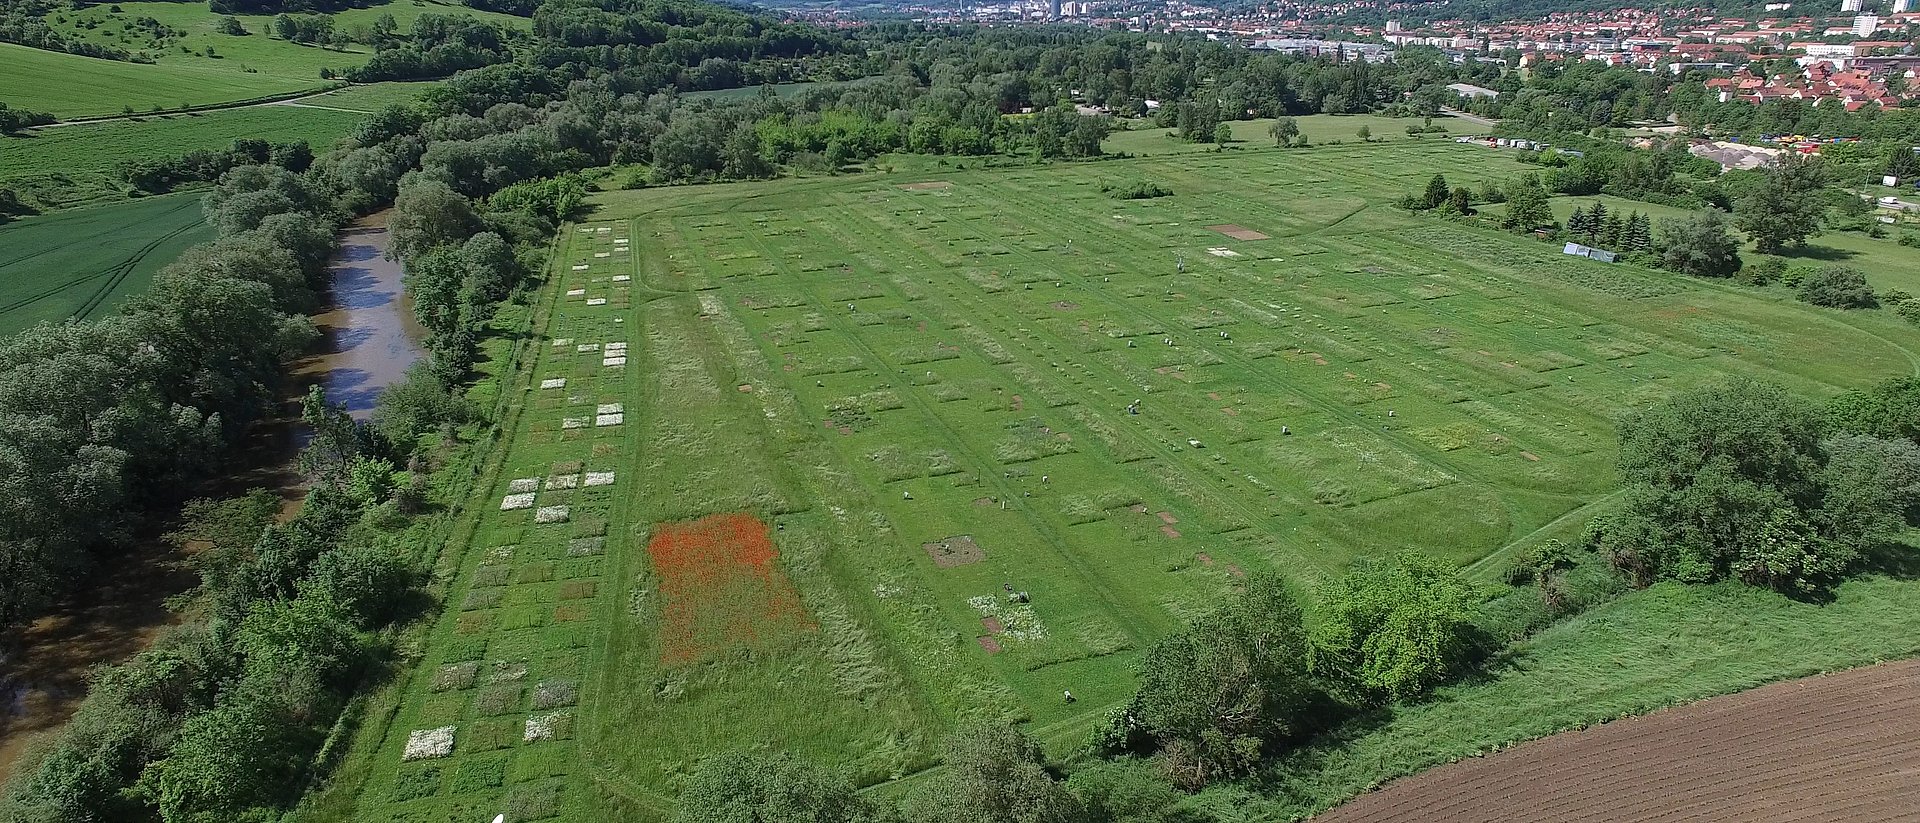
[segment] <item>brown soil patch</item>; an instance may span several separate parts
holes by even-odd
[[[744,393],[751,393],[754,389],[753,385],[749,383],[744,383],[737,386],[737,391]]]
[[[1230,407],[1224,407],[1220,410],[1229,416],[1239,416],[1240,412],[1237,410]]]
[[[1219,224],[1205,227],[1209,230],[1217,232],[1236,240],[1251,241],[1271,239],[1266,234],[1233,224]]]
[[[557,606],[554,612],[553,619],[556,623],[584,621],[588,616],[588,609],[586,605],[578,603],[567,603]]]
[[[564,600],[574,600],[587,599],[593,597],[598,589],[595,581],[587,580],[574,580],[561,584],[557,594],[557,599]]]
[[[1079,304],[1069,301],[1056,301],[1050,304],[1055,309],[1065,311],[1069,311],[1079,308]]]
[[[1536,462],[1540,460],[1538,456],[1530,452],[1522,451],[1519,455],[1530,461],[1534,461]]]
[[[1210,554],[1204,552],[1200,552],[1195,555],[1196,559],[1204,566],[1212,567],[1214,561]]]
[[[900,185],[899,188],[908,191],[920,191],[946,189],[952,187],[953,183],[949,181],[925,181],[921,182]]]
[[[1175,525],[1179,520],[1169,512],[1166,511],[1156,512],[1156,516],[1166,525]]]
[[[976,638],[980,646],[987,652],[991,654],[999,653],[1003,648],[993,636],[980,636]]]
[[[1013,411],[1022,411],[1024,408],[1024,401],[1020,395],[1012,395],[1010,400]]]
[[[1911,660],[1777,684],[1538,740],[1487,757],[1465,760],[1400,780],[1315,818],[1334,823],[1409,823],[1528,820],[1579,823],[1686,820],[1779,823],[1797,821],[1912,820],[1920,790],[1920,660]]]
[[[973,501],[976,506],[983,506],[983,507],[995,505],[996,501],[991,497],[980,497]]]
[[[1210,392],[1206,395],[1210,400],[1217,401],[1221,400],[1221,395],[1217,392]]]
[[[970,535],[959,535],[938,541],[923,543],[923,547],[938,568],[949,568],[977,563],[985,559],[984,551]]]
[[[1240,567],[1235,564],[1228,564],[1226,568],[1230,576],[1237,578],[1245,578],[1245,573]]]
[[[1163,525],[1160,529],[1161,533],[1170,539],[1177,539],[1181,537],[1181,533],[1171,526]]]
[[[984,629],[994,636],[1004,632],[1004,626],[998,618],[990,616],[980,618]]]

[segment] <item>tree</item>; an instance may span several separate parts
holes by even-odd
[[[1555,225],[1547,193],[1534,176],[1526,175],[1511,183],[1506,190],[1507,210],[1501,221],[1502,227],[1522,232],[1531,231],[1537,228]]]
[[[947,771],[907,798],[905,810],[909,819],[934,823],[1079,823],[1086,820],[1083,805],[1048,769],[1042,747],[1014,726],[1002,723],[979,723],[963,728],[948,739],[944,758]]]
[[[1862,531],[1844,527],[1845,517],[1833,517],[1827,452],[1822,444],[1825,417],[1817,407],[1770,384],[1738,379],[1676,395],[1665,403],[1627,417],[1620,424],[1619,466],[1631,485],[1626,503],[1589,529],[1588,542],[1641,586],[1661,578],[1700,583],[1729,577],[1787,592],[1808,593],[1830,584],[1849,568],[1863,549]]]
[[[1589,245],[1599,245],[1607,224],[1610,215],[1603,203],[1595,202],[1588,211],[1580,233],[1584,236]]]
[[[1801,280],[1797,288],[1798,297],[1803,301],[1816,305],[1834,308],[1871,308],[1879,305],[1875,293],[1862,272],[1851,267],[1839,266],[1827,266]]]
[[[1356,135],[1364,142],[1370,142],[1372,138],[1372,132],[1369,126],[1363,125],[1357,130]]]
[[[1274,139],[1277,146],[1284,147],[1290,144],[1300,132],[1297,122],[1293,117],[1279,117],[1269,127],[1269,133]]]
[[[1841,432],[1864,434],[1887,439],[1904,439],[1920,443],[1920,377],[1902,377],[1887,380],[1869,389],[1849,391],[1837,397],[1829,403],[1827,411],[1832,427]]]
[[[1220,122],[1214,126],[1212,136],[1212,142],[1219,145],[1224,145],[1233,141],[1232,129],[1230,124],[1226,122]]]
[[[1828,459],[1822,473],[1823,504],[1816,517],[1823,530],[1837,539],[1868,543],[1896,538],[1909,525],[1908,515],[1920,501],[1920,444],[1904,439],[1884,439],[1862,434],[1840,434],[1821,443]]]
[[[1582,207],[1576,206],[1568,218],[1566,224],[1566,229],[1568,233],[1577,237],[1583,237],[1590,232],[1591,222],[1588,214]]]
[[[1462,666],[1468,645],[1467,629],[1477,600],[1473,587],[1451,569],[1430,558],[1409,551],[1388,562],[1361,561],[1348,575],[1321,587],[1322,619],[1311,635],[1311,667],[1316,674],[1333,679],[1352,695],[1371,700],[1403,700],[1418,696],[1443,681]]]
[[[1428,182],[1421,201],[1427,209],[1436,208],[1446,202],[1450,192],[1449,186],[1443,175],[1435,174]]]
[[[1308,649],[1300,608],[1285,584],[1275,575],[1260,575],[1249,579],[1244,592],[1223,608],[1195,621],[1190,628],[1163,639],[1150,647],[1140,663],[1141,685],[1129,705],[1116,717],[1112,739],[1122,747],[1144,744],[1159,749],[1163,765],[1176,782],[1193,788],[1250,772],[1265,747],[1302,733],[1306,722],[1303,712],[1319,693],[1307,676]]]
[[[439,246],[461,243],[479,230],[480,222],[469,201],[446,184],[437,180],[417,179],[402,187],[396,200],[389,223],[391,252],[400,259],[405,260]]]
[[[1824,207],[1817,193],[1826,183],[1824,171],[1817,161],[1790,154],[1781,157],[1768,171],[1763,182],[1735,202],[1735,225],[1749,236],[1761,253],[1775,254],[1788,245],[1804,245],[1807,238],[1819,234]]]
[[[1465,187],[1453,188],[1449,193],[1445,208],[1453,213],[1465,216],[1469,216],[1476,213],[1471,204],[1471,194]]]
[[[1599,232],[1599,239],[1602,247],[1619,250],[1626,235],[1626,220],[1620,212],[1614,211],[1607,215]]]
[[[1724,215],[1717,210],[1708,209],[1690,218],[1668,218],[1663,220],[1655,252],[1659,259],[1659,265],[1670,270],[1705,277],[1727,277],[1740,270],[1739,244],[1729,230]]]
[[[789,754],[767,755],[738,752],[710,756],[699,764],[680,793],[674,823],[858,823],[877,819],[875,811],[857,793],[847,777],[798,760]]]
[[[1622,251],[1635,252],[1644,252],[1651,251],[1653,247],[1653,237],[1650,217],[1635,210],[1627,220],[1624,235],[1621,243]]]

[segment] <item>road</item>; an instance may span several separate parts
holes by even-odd
[[[1470,122],[1484,127],[1491,128],[1498,125],[1498,121],[1493,119],[1483,117],[1459,110],[1443,107],[1440,111],[1444,114]]]
[[[341,89],[333,88],[318,92],[303,93],[293,97],[266,100],[236,105],[196,107],[185,109],[60,121],[27,129],[33,131],[71,126],[86,125],[216,111],[227,111],[270,106],[286,106],[316,108],[357,113],[372,113],[361,110],[309,104],[305,102],[330,95]]]

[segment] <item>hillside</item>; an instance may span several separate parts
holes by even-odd
[[[7,104],[68,118],[118,114],[128,109],[141,112],[197,106],[287,94],[329,85],[316,76],[308,80],[191,65],[141,64],[97,59],[0,43],[0,86]]]
[[[225,16],[211,12],[205,4],[135,2],[58,11],[44,18],[50,28],[76,40],[121,49],[155,62],[150,64],[101,60],[0,43],[0,100],[17,107],[50,112],[64,119],[122,113],[127,108],[141,112],[203,106],[324,88],[335,83],[322,77],[323,72],[340,72],[365,64],[376,54],[373,47],[355,41],[336,46],[306,45],[271,36],[273,15],[235,15],[246,35],[220,33]],[[388,16],[403,34],[424,14],[467,16],[519,30],[530,27],[528,19],[470,9],[462,6],[415,0],[329,14],[335,32],[358,37]]]

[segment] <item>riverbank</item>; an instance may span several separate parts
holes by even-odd
[[[291,365],[289,387],[278,416],[257,426],[229,472],[208,482],[195,496],[228,497],[257,488],[271,489],[282,498],[282,519],[293,516],[305,492],[305,481],[294,468],[294,457],[305,438],[299,427],[301,399],[311,385],[321,385],[333,402],[346,404],[357,419],[368,419],[381,391],[404,377],[407,368],[424,354],[419,342],[424,336],[405,297],[400,264],[385,258],[388,236],[384,213],[367,217],[343,231],[330,267],[325,311],[312,317],[322,336],[313,353]],[[182,618],[166,604],[197,585],[190,552],[165,538],[166,525],[136,539],[129,555],[103,569],[74,595],[26,628],[0,652],[0,784],[10,778],[35,741],[60,728],[80,705],[91,670],[136,655]]]

